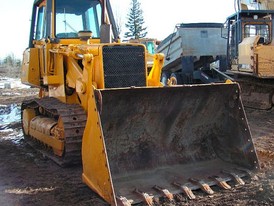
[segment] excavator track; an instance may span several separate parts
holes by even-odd
[[[240,84],[242,91],[242,97],[245,108],[246,107],[257,109],[268,110],[272,108],[274,104],[274,80],[272,79],[259,79],[254,77],[250,77],[246,76],[247,77],[242,77],[236,78],[236,81]]]
[[[33,148],[52,160],[61,166],[66,166],[78,164],[81,164],[81,150],[82,138],[86,122],[86,112],[82,109],[80,105],[74,104],[67,104],[62,102],[55,98],[46,97],[39,99],[35,99],[28,101],[23,102],[22,105],[21,112],[23,113],[24,109],[28,109],[27,108],[35,110],[36,116],[41,115],[55,120],[56,121],[62,121],[63,129],[59,133],[63,134],[64,148],[63,154],[60,156],[54,154],[52,149],[39,141],[37,141],[35,137],[31,137],[30,135],[26,135],[23,128],[24,137],[27,141]]]

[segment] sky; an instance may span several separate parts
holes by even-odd
[[[174,31],[175,25],[179,23],[213,22],[224,23],[227,17],[234,13],[234,0],[198,0],[194,1],[178,0],[163,1],[157,0],[139,0],[143,12],[144,22],[145,22],[143,26],[147,28],[148,33],[146,37],[162,40]],[[10,54],[14,54],[17,58],[21,59],[24,50],[27,48],[28,44],[32,6],[34,0],[18,0],[12,1],[2,0],[0,10],[0,23],[1,27],[0,38],[0,60]],[[127,22],[127,16],[129,12],[131,0],[110,0],[115,18],[119,18],[122,26]],[[122,27],[121,39],[126,31],[126,29]]]

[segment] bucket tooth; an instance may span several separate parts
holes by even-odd
[[[184,185],[181,185],[181,184],[177,182],[173,182],[173,186],[174,185],[180,188],[181,188],[185,195],[190,199],[195,199],[196,197],[193,193],[191,189],[188,187]]]
[[[240,168],[234,168],[237,170],[241,172],[245,172],[243,173],[247,174],[248,177],[252,179],[256,179],[255,180],[259,178],[253,173],[249,170],[248,169]]]
[[[150,206],[154,206],[153,200],[154,196],[150,195],[147,193],[143,192],[138,189],[135,189],[134,192],[135,192],[141,196],[144,200],[147,205]]]
[[[216,176],[211,176],[213,177],[208,177],[211,179],[215,181],[218,186],[226,190],[231,189],[231,187],[225,180],[221,178]]]
[[[129,200],[125,197],[121,196],[116,196],[117,202],[120,204],[118,205],[127,206],[131,206],[133,202],[133,200]]]
[[[193,178],[189,178],[189,181],[194,184],[199,186],[203,191],[210,195],[214,194],[214,192],[210,187],[208,184],[201,180],[198,180]]]
[[[155,185],[153,188],[158,191],[159,191],[165,195],[171,202],[174,198],[173,194],[171,193],[166,189],[159,186]]]
[[[236,173],[224,170],[223,169],[222,173],[226,174],[233,178],[236,183],[240,185],[245,185],[245,183],[242,178],[238,175]]]
[[[247,176],[252,180],[258,181],[256,180],[258,180],[258,176],[251,172],[250,170],[242,168],[235,168],[237,171],[238,169],[238,171],[243,173]]]

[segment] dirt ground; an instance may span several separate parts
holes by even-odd
[[[0,89],[0,116],[15,110],[14,116],[10,116],[11,120],[7,120],[8,117],[2,117],[0,127],[0,154],[1,158],[0,165],[0,206],[23,206],[27,205],[31,206],[38,205],[40,206],[47,205],[61,206],[66,205],[94,205],[99,206],[107,205],[102,199],[88,188],[81,180],[82,167],[62,168],[33,150],[30,146],[25,143],[20,126],[20,109],[18,106],[23,99],[29,98],[38,93],[36,89]],[[161,205],[263,205],[274,205],[274,110],[267,111],[246,109],[248,119],[262,169],[256,175],[257,178],[252,179],[243,186],[235,186],[230,190],[226,191],[217,189],[215,194],[209,196],[199,191],[195,192],[196,200],[188,200],[183,196],[177,197],[181,200],[174,203],[161,203]]]

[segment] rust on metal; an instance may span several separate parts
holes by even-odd
[[[254,176],[254,175],[250,170],[241,168],[234,168],[237,170],[241,172],[243,172],[249,176],[247,177],[253,178]]]
[[[189,181],[194,184],[199,186],[203,191],[210,195],[214,194],[214,192],[209,185],[202,180],[200,180],[193,178],[189,178]]]
[[[48,135],[52,135],[52,131],[55,126],[56,126],[57,122],[54,120],[50,118],[48,118],[41,116],[35,116],[31,121],[31,128],[44,134]]]
[[[238,175],[236,173],[224,170],[223,169],[222,173],[226,174],[233,178],[233,179],[237,184],[241,185],[245,185],[245,183],[242,178]]]
[[[181,185],[181,184],[177,182],[173,182],[173,186],[174,185],[181,188],[185,195],[190,199],[195,199],[196,197],[190,188],[184,185]]]
[[[154,196],[150,195],[147,193],[143,192],[136,188],[134,191],[142,197],[147,205],[150,206],[154,206],[153,200]]]
[[[52,128],[51,132],[54,136],[56,138],[62,140],[64,140],[64,128],[60,125],[62,124],[57,124],[56,126]]]
[[[222,178],[216,176],[213,176],[209,177],[209,178],[215,181],[218,186],[226,190],[231,189],[231,186]]]
[[[94,93],[96,97],[96,105],[99,113],[101,114],[102,112],[102,105],[103,101],[102,103],[103,99],[102,101],[102,95],[100,91],[101,90],[94,90]]]
[[[171,201],[175,198],[174,197],[173,194],[169,192],[170,191],[166,189],[156,185],[155,184],[153,188],[158,191],[160,192]]]
[[[125,197],[121,196],[116,196],[117,201],[122,205],[125,206],[131,206],[133,202],[133,200],[129,200]]]

